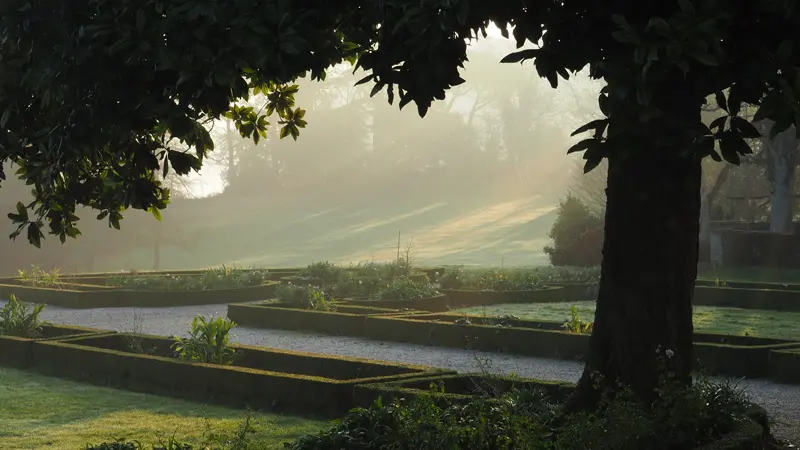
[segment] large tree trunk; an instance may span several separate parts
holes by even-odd
[[[768,139],[771,124],[767,127],[767,133],[762,141],[765,148],[769,181],[771,185],[770,224],[770,231],[777,233],[793,233],[793,194],[795,175],[795,171],[797,164],[798,143],[794,126],[777,135],[773,140]]]
[[[631,389],[639,400],[647,402],[654,399],[655,391],[665,375],[684,385],[690,383],[693,363],[692,350],[692,301],[697,271],[701,176],[701,161],[685,151],[691,143],[691,137],[677,138],[670,148],[655,146],[665,140],[664,136],[688,136],[688,128],[699,123],[700,104],[694,105],[690,99],[661,98],[671,123],[643,134],[639,141],[631,140],[632,150],[625,156],[613,152],[609,157],[603,257],[594,326],[584,372],[565,410],[570,411],[594,408],[603,390],[621,385]],[[672,95],[681,89],[664,89],[664,95]],[[660,139],[656,133],[664,133]]]

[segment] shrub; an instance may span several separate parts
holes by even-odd
[[[315,262],[309,265],[300,273],[299,277],[305,279],[317,280],[324,286],[325,286],[335,283],[348,276],[347,272],[343,268],[328,261],[321,262]]]
[[[0,335],[7,335],[28,338],[35,338],[41,336],[42,327],[49,324],[45,321],[41,321],[38,317],[46,306],[41,304],[35,306],[31,309],[26,305],[21,302],[12,293],[9,300],[0,311]]]
[[[313,286],[303,286],[291,284],[287,284],[279,286],[276,292],[276,296],[280,301],[302,309],[308,309],[322,311],[330,311],[334,310],[335,298],[327,294],[320,288]]]
[[[236,353],[235,349],[231,348],[229,342],[229,336],[231,329],[237,325],[228,319],[221,317],[210,319],[200,316],[195,316],[192,322],[188,338],[176,337],[172,347],[179,359],[189,361],[229,365],[233,363]]]
[[[370,408],[357,408],[328,430],[304,437],[286,446],[291,450],[333,449],[364,450],[392,449],[397,450],[523,449],[528,450],[641,450],[687,449],[710,442],[736,429],[747,417],[749,403],[741,391],[729,385],[701,381],[688,388],[670,387],[665,383],[659,399],[650,406],[644,406],[635,400],[628,390],[622,389],[612,398],[606,398],[595,412],[559,417],[559,406],[537,390],[513,390],[496,398],[479,397],[465,405],[442,405],[427,394],[408,402],[400,400],[385,404],[379,399]]]
[[[382,263],[374,261],[366,261],[360,262],[354,266],[351,266],[351,272],[358,277],[371,278],[391,278],[411,275],[412,267],[406,260],[399,259],[386,263]]]
[[[403,278],[395,280],[388,284],[383,286],[370,297],[376,300],[409,300],[435,297],[441,294],[429,283],[425,282],[415,282],[407,278]]]
[[[448,270],[440,279],[441,288],[450,289],[489,290],[494,291],[533,290],[541,288],[543,284],[543,280],[541,276],[536,270],[530,269],[473,269],[456,268]]]
[[[602,248],[604,233],[604,223],[603,219],[593,214],[583,202],[569,193],[567,198],[559,204],[558,215],[548,236],[553,240],[553,246],[544,247],[544,251],[548,256],[553,266],[595,266],[600,264],[602,257]]]
[[[62,287],[60,270],[56,268],[49,272],[32,263],[29,271],[23,270],[18,270],[18,278],[22,283],[34,286],[57,288]]]

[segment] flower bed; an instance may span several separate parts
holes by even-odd
[[[50,375],[166,395],[258,409],[276,408],[291,412],[334,416],[344,413],[354,405],[353,388],[356,384],[383,382],[446,373],[440,370],[427,367],[287,351],[240,345],[231,346],[237,353],[233,366],[183,361],[173,357],[172,348],[173,340],[159,336],[119,334],[72,338],[34,343],[31,369]],[[132,337],[139,339],[141,352],[132,350],[128,340]]]

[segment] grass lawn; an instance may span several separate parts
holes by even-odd
[[[746,266],[740,267],[721,267],[710,269],[698,274],[698,279],[715,281],[717,278],[721,281],[753,282],[778,283],[795,284],[800,282],[800,270],[794,269],[783,269],[762,267]]]
[[[695,331],[727,334],[732,335],[745,335],[786,339],[800,339],[800,312],[787,312],[717,307],[695,306],[693,317]],[[583,302],[526,304],[507,304],[459,309],[451,312],[479,315],[493,316],[512,315],[521,319],[563,322],[569,318],[571,305],[577,306],[579,315],[585,320],[594,320],[595,301]]]
[[[113,441],[116,437],[139,441],[148,448],[162,437],[165,441],[171,437],[196,444],[202,442],[203,435],[208,431],[219,434],[233,435],[242,423],[245,411],[206,405],[145,394],[134,393],[58,379],[0,367],[0,444],[0,449],[31,449],[74,450],[83,449],[87,443],[96,444]],[[326,426],[325,422],[275,414],[254,413],[251,417],[254,431],[249,437],[259,444],[256,448],[281,449],[283,442],[290,441],[302,435],[318,431]]]

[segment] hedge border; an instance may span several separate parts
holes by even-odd
[[[73,337],[96,336],[117,333],[112,331],[80,326],[49,324],[42,327],[44,337],[36,338],[27,338],[12,336],[0,335],[0,365],[23,369],[27,368],[32,364],[33,352],[33,341],[55,341]]]
[[[227,317],[242,326],[257,328],[278,329],[293,331],[310,331],[343,336],[360,337],[366,337],[365,322],[369,314],[359,314],[351,312],[302,310],[302,309],[285,307],[280,304],[229,304],[227,310]],[[375,315],[402,315],[413,314],[413,311],[400,311],[392,309],[360,307],[364,309],[375,311]]]
[[[0,284],[0,297],[7,297],[14,293],[21,301],[75,309],[114,307],[170,307],[247,302],[272,298],[280,283],[276,281],[270,281],[258,286],[229,289],[221,289],[198,291],[143,291],[118,289],[98,290],[86,290],[60,289]]]
[[[725,287],[706,286],[695,286],[693,305],[732,307],[746,309],[755,309],[792,312],[800,312],[800,291],[796,290],[761,289]]]
[[[280,350],[240,345],[232,347],[248,351],[305,358],[317,358],[328,361],[348,362],[401,368],[412,372],[384,376],[344,379],[326,378],[322,376],[304,375],[234,366],[225,366],[183,361],[172,358],[107,349],[80,343],[88,339],[107,338],[123,339],[127,332],[50,341],[36,341],[32,343],[32,359],[30,369],[47,375],[138,391],[240,407],[244,406],[265,410],[277,409],[282,411],[338,418],[354,406],[353,387],[358,384],[392,381],[448,373],[448,371],[422,366]],[[159,340],[165,345],[174,341],[161,336],[139,335],[144,338]]]
[[[368,407],[380,398],[383,402],[399,399],[411,400],[423,395],[429,395],[438,403],[462,404],[474,399],[475,395],[448,392],[446,388],[441,392],[428,389],[427,386],[440,382],[446,383],[451,380],[478,380],[484,383],[499,383],[512,386],[533,387],[542,388],[550,395],[558,399],[563,398],[576,387],[574,383],[526,378],[503,377],[478,373],[459,373],[455,374],[447,374],[418,378],[411,380],[402,380],[379,383],[373,383],[357,385],[354,390],[357,406]],[[425,388],[416,387],[425,382]]]
[[[534,303],[550,303],[574,301],[576,299],[571,296],[569,289],[562,286],[547,286],[543,288],[535,290],[513,291],[474,290],[462,289],[442,289],[441,292],[447,295],[449,299],[448,303],[449,309],[454,309],[501,304]]]
[[[795,349],[779,350],[774,350],[770,352],[768,366],[769,364],[770,378],[778,382],[788,384],[800,384],[800,348]]]
[[[228,305],[228,318],[242,325],[255,328],[275,328],[293,331],[300,330],[383,341],[504,353],[536,357],[581,360],[587,352],[590,335],[562,331],[558,322],[510,321],[510,326],[499,327],[491,324],[471,323],[457,323],[458,319],[471,317],[478,322],[483,317],[453,314],[377,315],[364,315],[245,305]],[[696,369],[711,375],[758,377],[770,377],[770,353],[774,350],[800,349],[800,341],[719,335],[707,333],[696,333],[693,347]],[[734,340],[725,344],[724,340]]]

